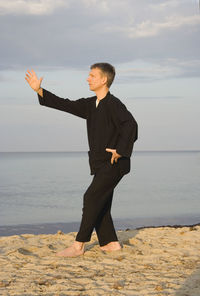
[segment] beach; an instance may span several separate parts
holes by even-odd
[[[91,241],[86,244],[86,250],[84,255],[76,258],[69,258],[57,257],[55,254],[71,244],[76,236],[76,232],[64,233],[59,230],[54,234],[27,234],[7,236],[0,237],[0,295],[27,295],[60,295],[95,295],[116,295],[147,296],[154,295],[161,296],[165,295],[182,296],[200,296],[200,225],[192,225],[194,226],[174,227],[151,227],[129,230],[129,229],[117,232],[120,242],[123,246],[122,250],[110,253],[101,251],[98,244],[97,238],[94,232]]]

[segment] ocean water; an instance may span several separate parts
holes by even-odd
[[[92,180],[93,176],[90,175],[87,152],[0,152],[0,227],[12,225],[16,227],[22,224],[28,224],[33,225],[47,223],[63,223],[80,222],[82,211],[82,201],[83,195]],[[131,172],[123,178],[116,188],[113,201],[112,211],[112,215],[118,226],[146,226],[150,223],[151,225],[164,224],[175,224],[183,223],[187,224],[200,222],[200,151],[188,151],[180,152],[176,151],[164,152],[139,152],[135,151],[131,159]]]

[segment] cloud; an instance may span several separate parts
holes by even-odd
[[[159,60],[155,63],[151,62],[142,62],[140,61],[133,63],[128,67],[127,66],[123,67],[123,66],[118,70],[119,76],[116,80],[117,83],[137,83],[139,82],[144,83],[148,83],[161,80],[167,80],[177,78],[182,78],[186,77],[190,78],[199,77],[200,75],[200,60],[184,60],[178,59],[172,58],[174,59],[165,59]]]
[[[92,9],[91,8],[95,7],[96,9],[100,9],[104,12],[108,12],[110,10],[109,5],[109,1],[107,0],[82,0],[83,4],[87,7],[86,8]]]
[[[158,12],[163,11],[167,9],[171,9],[172,7],[172,9],[177,8],[180,6],[180,0],[167,0],[169,1],[164,1],[160,3],[159,2],[155,3],[150,3],[149,7],[151,7],[149,8],[156,11],[156,12],[158,11],[160,11]],[[182,1],[181,1],[182,3],[184,2]]]
[[[51,0],[29,1],[21,0],[11,1],[0,0],[0,9],[1,13],[0,24],[1,43],[0,52],[1,57],[0,70],[2,71],[19,69],[24,71],[30,67],[52,71],[59,69],[84,69],[96,61],[108,61],[116,65],[131,63],[138,60],[145,61],[144,71],[131,72],[133,76],[140,81],[145,81],[175,77],[198,75],[199,72],[196,61],[199,61],[200,33],[200,18],[192,10],[192,4],[187,1],[165,1],[165,2],[145,0],[138,1],[134,0],[87,0],[61,0],[55,1]],[[183,65],[183,61],[188,64]]]
[[[2,83],[6,80],[4,76],[5,75],[0,74],[0,83]]]
[[[170,30],[175,30],[185,26],[194,26],[200,24],[200,19],[198,15],[192,16],[177,16],[173,15],[175,16],[170,16],[165,19],[164,21],[160,22],[154,22],[150,20],[148,20],[141,22],[141,23],[123,27],[121,26],[110,26],[106,28],[105,29],[110,32],[117,32],[126,34],[129,38],[142,38],[155,36],[162,33],[163,31]]]
[[[1,42],[0,51],[1,113],[2,134],[9,135],[9,139],[2,141],[3,145],[1,149],[6,150],[16,149],[20,150],[33,149],[59,149],[63,147],[69,148],[69,143],[63,143],[63,137],[58,136],[58,141],[51,142],[44,136],[53,128],[55,135],[61,135],[66,126],[73,127],[73,134],[78,134],[79,141],[81,136],[82,120],[78,126],[78,119],[68,116],[63,112],[58,113],[53,110],[40,110],[39,106],[32,108],[36,103],[35,96],[24,82],[24,72],[29,68],[34,68],[38,74],[45,77],[44,86],[61,96],[66,92],[69,97],[81,97],[85,89],[85,84],[81,82],[84,76],[79,73],[88,71],[88,66],[99,61],[107,61],[114,64],[117,70],[116,89],[120,96],[129,98],[128,103],[139,121],[143,122],[144,118],[160,129],[155,118],[151,117],[153,112],[162,119],[162,114],[166,114],[166,106],[173,109],[168,109],[170,116],[174,114],[174,124],[184,111],[186,120],[191,115],[190,122],[193,122],[193,126],[198,127],[199,119],[197,105],[198,101],[198,94],[197,79],[188,79],[200,76],[200,62],[199,55],[200,41],[199,10],[197,1],[177,0],[76,0],[0,0],[0,30]],[[23,143],[20,137],[26,139],[34,130],[35,138]],[[79,148],[79,142],[70,145],[71,150]],[[188,127],[188,121],[184,120],[181,131]],[[175,142],[180,139],[180,131],[176,132]],[[190,98],[187,106],[184,98]],[[168,139],[161,144],[171,143]],[[170,134],[170,128],[166,128],[166,132]],[[196,101],[190,102],[193,95]],[[163,104],[164,100],[171,103]],[[88,90],[88,96],[92,94]],[[154,145],[160,145],[157,141]]]
[[[17,15],[15,14],[42,15],[51,14],[53,13],[55,9],[62,8],[67,8],[69,5],[71,1],[69,0],[55,0],[57,1],[49,0],[36,0],[32,1],[22,0],[8,0],[10,1],[4,0],[0,0],[0,15],[12,14]]]
[[[80,6],[90,10],[94,9],[99,12],[103,12],[105,13],[110,11],[111,5],[109,4],[113,1],[103,0],[80,0],[75,3],[73,0],[55,0],[57,1],[51,0],[8,0],[10,1],[4,0],[0,0],[0,15],[5,15],[10,14],[14,15],[18,14],[23,15],[48,15],[53,14],[53,12],[57,9],[63,9],[70,8],[70,6],[76,6],[78,2]],[[118,2],[118,0],[115,1]]]

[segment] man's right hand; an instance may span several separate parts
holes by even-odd
[[[37,77],[35,72],[34,71],[34,70],[29,71],[28,69],[26,75],[26,77],[25,78],[28,83],[33,90],[40,94],[42,90],[41,87],[40,88],[43,79],[42,76],[39,80]]]

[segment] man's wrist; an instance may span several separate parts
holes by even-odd
[[[39,96],[42,97],[43,97],[43,89],[41,87],[36,91]]]

